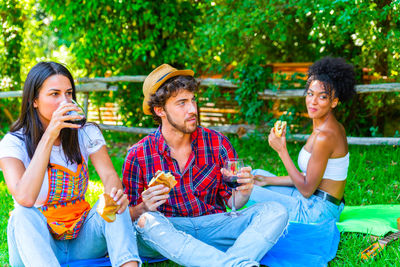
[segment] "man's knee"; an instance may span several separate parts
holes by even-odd
[[[175,229],[172,223],[163,215],[157,212],[147,212],[142,214],[135,223],[135,227],[139,236],[139,238],[149,245],[153,248],[158,247],[168,246],[168,242],[170,242],[170,237],[176,234],[180,235],[181,233]]]
[[[140,216],[139,221],[138,219],[138,223],[137,223],[140,228],[144,228],[145,226],[146,220],[146,216]]]
[[[289,216],[288,212],[286,207],[285,207],[281,204],[277,202],[269,202],[269,206],[268,209],[270,209],[273,215],[274,215],[279,218],[284,222],[288,222]]]
[[[275,220],[279,220],[283,223],[287,223],[289,218],[288,212],[286,208],[281,204],[277,202],[274,202],[270,201],[272,202],[258,203],[257,206],[259,206],[259,213],[261,218],[269,219],[274,218]]]
[[[286,207],[285,207],[281,204],[277,202],[269,202],[269,206],[268,208],[274,211],[277,215],[282,216],[287,216],[288,213]]]
[[[157,227],[168,226],[172,226],[172,225],[166,217],[158,212],[147,212],[142,214],[139,218],[136,223],[136,226],[140,232],[146,229],[150,230],[152,228]]]

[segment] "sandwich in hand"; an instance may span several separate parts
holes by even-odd
[[[96,210],[103,219],[108,222],[114,222],[116,218],[116,214],[120,207],[109,194],[105,193],[99,196],[99,202]]]
[[[283,133],[285,128],[286,128],[287,123],[286,121],[282,121],[278,120],[274,125],[274,132],[277,137],[281,137]]]
[[[164,194],[168,194],[170,191],[177,183],[174,176],[170,173],[164,173],[163,171],[159,170],[158,170],[155,175],[149,183],[148,186],[150,187],[155,186],[161,184],[169,188],[169,191]]]

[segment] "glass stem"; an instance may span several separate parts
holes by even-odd
[[[236,213],[235,200],[235,193],[236,189],[234,187],[232,190],[232,209],[231,209],[233,213]]]

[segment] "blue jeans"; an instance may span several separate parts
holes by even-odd
[[[318,196],[313,195],[306,199],[294,186],[271,186],[261,187],[255,185],[250,198],[250,202],[257,202],[255,203],[270,201],[275,201],[281,204],[287,208],[289,215],[289,220],[305,223],[320,223],[325,221],[335,219],[337,222],[344,207],[343,202],[338,206]],[[259,169],[252,170],[252,175],[276,176],[267,171]]]
[[[132,225],[128,209],[123,214],[115,216],[118,218],[112,223],[107,223],[100,217],[96,211],[96,205],[91,209],[87,218],[79,233],[77,238],[69,240],[55,240],[51,235],[47,227],[47,221],[43,214],[36,208],[28,208],[15,204],[15,208],[12,213],[8,223],[7,230],[10,266],[56,266],[71,261],[95,258],[104,257],[108,250],[112,266],[119,266],[127,262],[134,261],[140,262],[136,240],[136,233],[132,231]]]
[[[194,217],[166,217],[158,212],[149,212],[142,215],[146,219],[143,229],[135,221],[135,227],[138,233],[138,243],[140,255],[148,257],[157,257],[164,256],[181,265],[188,266],[259,266],[258,262],[277,241],[282,234],[288,223],[288,217],[285,207],[275,202],[268,202],[255,205],[241,211],[242,215],[235,218],[228,216],[223,213]]]

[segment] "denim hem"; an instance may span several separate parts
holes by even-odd
[[[142,265],[142,261],[141,261],[140,257],[131,255],[126,255],[128,256],[121,257],[118,261],[117,263],[112,263],[113,266],[120,266],[128,262],[134,261],[138,262],[138,266],[140,267]]]

